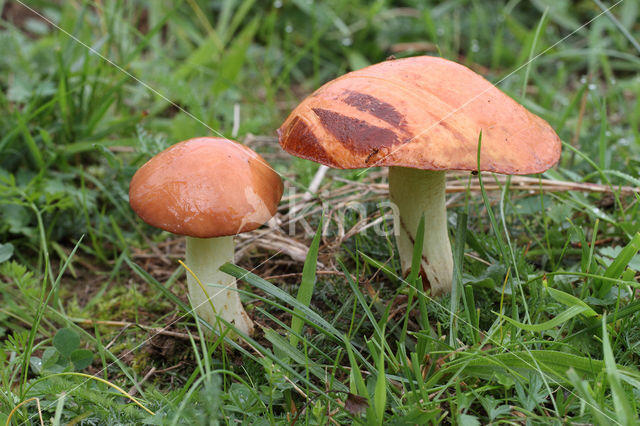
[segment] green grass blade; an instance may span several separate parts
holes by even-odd
[[[611,390],[614,405],[618,419],[622,425],[637,425],[638,415],[629,403],[628,398],[622,386],[620,376],[616,364],[608,334],[606,324],[606,313],[602,320],[603,345],[604,363]]]
[[[536,332],[552,329],[562,324],[572,318],[592,308],[575,305],[569,308],[558,315],[551,320],[542,323],[534,324],[526,324],[516,321],[509,317],[493,311],[492,312],[502,319],[519,328],[527,331]]]
[[[315,235],[309,248],[303,267],[302,277],[296,300],[305,306],[309,306],[314,289],[316,278],[316,270],[319,245],[322,232],[322,221],[320,221]],[[304,322],[302,318],[303,314],[300,310],[294,309],[294,314],[291,320],[291,327],[294,333],[290,335],[290,344],[295,348],[298,343],[298,339],[297,335],[301,333]]]
[[[455,346],[458,335],[456,321],[460,296],[462,296],[465,308],[467,314],[467,318],[471,318],[473,315],[468,309],[472,309],[471,304],[463,287],[462,278],[462,271],[464,260],[464,250],[466,238],[467,218],[467,213],[460,213],[457,218],[457,222],[453,254],[454,256],[454,270],[453,283],[451,291],[451,297],[449,321],[449,327],[451,331],[449,341],[451,346]],[[467,324],[471,326],[471,332],[475,339],[476,333],[473,328],[474,320]]]
[[[580,299],[572,295],[550,287],[545,287],[548,294],[555,300],[570,307],[577,306],[584,308],[584,309],[581,313],[586,316],[589,317],[597,316],[598,314],[588,305]]]
[[[618,19],[611,13],[611,9],[613,6],[607,6],[603,4],[600,0],[594,0],[594,1],[607,17],[613,22],[616,27],[624,36],[635,49],[640,53],[640,43]],[[616,5],[619,3],[615,3],[614,6]]]
[[[380,349],[376,365],[376,372],[377,376],[374,395],[374,406],[376,414],[376,419],[379,425],[383,424],[385,408],[386,408],[387,394],[387,379],[385,375],[385,364],[384,360],[385,358],[384,351],[382,348],[385,342],[384,331],[384,326],[380,338]]]
[[[603,361],[588,358],[563,352],[551,350],[532,350],[530,351],[514,351],[503,353],[482,354],[482,356],[475,354],[462,354],[457,361],[449,363],[441,372],[452,374],[462,367],[468,375],[482,377],[491,377],[498,372],[505,373],[516,373],[526,376],[532,372],[538,373],[542,372],[552,381],[559,383],[569,382],[567,372],[573,368],[581,377],[593,380],[604,371],[605,366]],[[640,378],[640,372],[626,367],[618,366],[621,379],[632,383]]]
[[[593,391],[588,380],[584,380],[572,369],[570,369],[567,374],[569,380],[573,385],[576,390],[578,395],[597,421],[595,424],[604,425],[611,424],[614,419],[611,414],[607,413],[601,409],[600,404],[595,400]]]
[[[630,261],[640,250],[640,233],[636,233],[632,240],[627,244],[604,272],[604,277],[608,278],[617,279],[621,276]],[[598,295],[601,298],[605,297],[611,289],[613,285],[613,281],[602,281]]]
[[[620,309],[616,313],[616,315],[608,316],[607,319],[607,323],[612,323],[621,319],[629,317],[640,311],[640,301],[635,301]],[[581,335],[586,334],[597,332],[598,322],[574,333],[561,340],[565,342],[571,340],[571,339]]]
[[[350,391],[366,399],[367,403],[367,414],[375,417],[375,415],[367,387],[362,375],[360,368],[355,358],[352,348],[348,344],[346,348],[350,366]]]
[[[35,165],[39,169],[44,169],[45,165],[45,162],[41,153],[41,149],[39,148],[23,118],[18,113],[16,116],[17,126],[21,131],[26,145],[31,155]]]
[[[237,75],[241,70],[247,56],[247,50],[258,28],[259,20],[255,18],[247,24],[247,25],[224,53],[224,59],[218,65],[219,69],[217,78],[213,84],[211,89],[214,95],[217,95],[228,88],[233,86],[235,80]]]
[[[491,226],[496,236],[498,245],[503,262],[508,259],[506,248],[495,217],[486,191],[484,186],[484,182],[481,173],[478,173],[478,179],[481,190],[482,198],[490,220]],[[477,159],[477,167],[480,171],[481,157],[482,135],[482,131],[481,131],[478,138]]]
[[[531,46],[525,68],[525,75],[523,79],[523,83],[522,87],[521,96],[524,100],[528,83],[534,55],[539,38],[543,28],[546,28],[547,21],[546,18],[550,7],[546,7],[541,17],[535,32],[531,41]]]

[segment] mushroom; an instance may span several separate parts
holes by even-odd
[[[425,224],[421,271],[424,285],[435,295],[450,291],[452,286],[453,262],[447,228],[445,197],[445,174],[447,170],[486,171],[507,174],[528,174],[544,172],[558,161],[561,150],[561,141],[547,122],[528,111],[481,76],[464,66],[441,58],[423,56],[388,61],[346,74],[327,83],[301,102],[292,112],[278,131],[280,145],[290,154],[339,169],[350,169],[389,166],[389,188],[391,201],[396,204],[395,225],[399,254],[404,275],[410,270],[415,235],[420,219],[424,214]],[[478,168],[478,143],[480,131],[482,135],[480,164]]]
[[[252,334],[253,324],[243,307],[237,291],[234,278],[219,271],[219,267],[227,262],[233,261],[234,251],[233,235],[253,230],[260,226],[273,216],[283,192],[283,185],[281,179],[262,157],[247,147],[226,139],[209,137],[201,137],[177,143],[153,157],[136,172],[130,183],[129,200],[131,207],[146,223],[172,233],[186,236],[186,264],[201,281],[202,288],[191,274],[187,275],[188,290],[193,308],[207,322],[214,325],[218,316],[231,323],[242,333]]]

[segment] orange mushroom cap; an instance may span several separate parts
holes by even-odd
[[[481,76],[464,66],[441,58],[422,56],[387,61],[352,72],[325,84],[296,107],[278,131],[280,145],[290,154],[336,168],[349,169],[377,166],[396,166],[433,170],[478,170],[477,157],[478,136],[482,130],[482,139],[480,170],[509,174],[526,174],[544,172],[558,161],[561,150],[561,140],[547,122],[528,111]]]
[[[202,137],[188,140],[175,144],[153,157],[136,172],[130,183],[129,198],[131,207],[148,224],[173,233],[202,238],[227,236],[256,229],[274,215],[283,192],[283,185],[279,176],[262,157],[249,148],[226,139],[209,137]]]

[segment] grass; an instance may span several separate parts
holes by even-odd
[[[614,2],[481,2],[465,0],[434,2],[297,1],[61,2],[35,0],[24,4],[0,1],[0,269],[0,422],[14,424],[62,424],[362,423],[371,424],[637,424],[640,396],[640,300],[638,296],[640,265],[640,194],[620,191],[619,186],[640,187],[640,94],[637,2]],[[490,175],[453,175],[450,182],[469,186],[465,192],[449,194],[449,228],[455,256],[455,291],[437,300],[424,293],[416,271],[402,279],[393,239],[361,228],[367,224],[386,227],[386,176],[379,171],[329,171],[319,192],[294,213],[289,202],[304,194],[318,166],[281,153],[273,133],[296,103],[326,80],[390,56],[429,54],[456,60],[479,72],[552,125],[565,143],[559,166],[543,174],[536,189],[521,190],[517,178],[502,180]],[[186,298],[182,240],[149,227],[136,218],[127,203],[128,182],[136,169],[155,153],[178,141],[205,134],[237,138],[261,153],[284,177],[287,186],[279,214],[282,240],[257,233],[239,241],[238,265],[226,264],[223,271],[242,279],[241,294],[259,331],[242,343],[221,336],[205,339],[207,325],[193,317]],[[603,184],[609,191],[551,191],[545,180]],[[352,201],[362,202],[366,211],[355,210]]]

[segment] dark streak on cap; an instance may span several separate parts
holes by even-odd
[[[396,127],[401,127],[405,124],[403,116],[392,105],[381,100],[373,96],[349,90],[347,91],[348,95],[343,101],[347,104],[352,106],[363,112],[367,112],[384,121]]]
[[[347,149],[358,154],[367,154],[373,150],[383,147],[391,146],[398,143],[397,135],[391,130],[371,125],[362,120],[346,116],[336,112],[320,108],[313,108],[313,112],[318,116],[323,127],[330,133]]]
[[[319,142],[316,136],[303,119],[297,116],[292,119],[290,130],[289,128],[288,145],[293,151],[305,153],[305,158],[312,159],[313,161],[324,162],[330,161],[327,153]],[[277,133],[280,138],[282,138],[281,129],[278,129]]]

